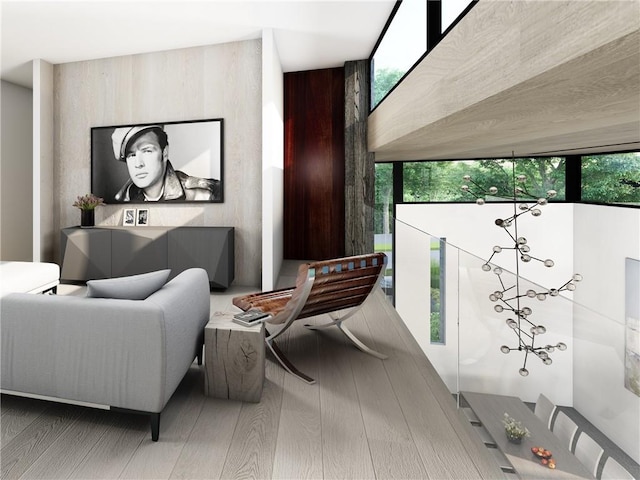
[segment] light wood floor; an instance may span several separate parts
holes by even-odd
[[[82,479],[271,479],[457,479],[504,478],[503,473],[456,406],[449,392],[380,290],[366,303],[361,312],[348,321],[351,328],[366,343],[390,357],[383,361],[358,351],[336,331],[314,332],[296,324],[279,344],[297,366],[318,381],[310,386],[288,374],[268,356],[262,402],[254,404],[205,397],[203,369],[194,364],[161,415],[160,442],[151,442],[147,417],[130,415],[3,395],[1,406],[1,478]],[[250,291],[246,288],[233,287],[224,293],[211,293],[212,311],[238,311],[231,305],[231,297]],[[295,265],[287,263],[279,287],[295,279]],[[60,294],[84,294],[78,287],[62,286]]]

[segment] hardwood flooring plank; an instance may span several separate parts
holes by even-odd
[[[86,480],[100,479],[109,480],[119,477],[139,446],[150,434],[149,420],[147,416],[113,412],[105,412],[108,416],[105,432],[98,441],[94,443],[90,451],[67,478],[73,479]]]
[[[35,462],[33,462],[20,478],[25,479],[47,479],[52,477],[63,478],[69,477],[95,444],[105,433],[107,429],[107,416],[112,412],[87,408],[82,413]]]
[[[0,444],[5,445],[26,428],[51,405],[50,403],[42,400],[6,395],[2,395],[1,401],[0,434]]]
[[[282,390],[284,371],[268,354],[266,364],[265,383],[260,404],[243,402],[237,424],[223,469],[221,477],[225,479],[264,479],[271,478],[273,466],[273,462],[282,402]]]
[[[325,479],[375,479],[375,474],[371,454],[362,417],[358,395],[349,359],[349,350],[353,346],[345,344],[346,340],[342,334],[334,329],[317,331],[319,344],[318,381],[320,387],[320,404],[321,414],[323,471]],[[329,316],[323,316],[322,322],[326,322]]]
[[[456,408],[450,393],[437,373],[429,371],[426,376],[423,371],[430,364],[422,352],[412,352],[405,341],[415,339],[403,339],[398,330],[396,323],[402,321],[395,310],[380,303],[365,305],[363,312],[372,335],[371,341],[377,344],[377,339],[383,338],[390,357],[383,362],[406,418],[411,420],[409,424],[420,455],[431,478],[504,478],[504,474],[492,460],[481,443],[466,436],[465,426],[471,427]],[[357,325],[353,330],[366,335],[367,331],[362,329]],[[381,294],[375,298],[384,298]]]
[[[389,323],[399,335],[403,342],[399,348],[410,355],[421,374],[429,386],[432,393],[443,409],[445,416],[449,419],[452,428],[460,438],[469,456],[477,467],[483,478],[494,478],[498,475],[501,479],[506,475],[501,471],[496,475],[496,463],[494,458],[487,454],[486,448],[478,438],[473,426],[467,421],[463,412],[459,411],[450,392],[433,366],[391,303],[384,298],[383,291],[378,291],[375,296],[380,299],[380,308],[385,311],[387,316],[397,320]],[[439,384],[444,388],[434,388]]]
[[[172,479],[194,480],[199,479],[217,479],[221,478],[222,471],[241,410],[242,402],[233,400],[212,398],[206,397],[202,409],[193,429],[183,448],[170,477]]]
[[[204,368],[197,366],[192,366],[162,413],[160,424],[160,434],[158,442],[153,442],[150,435],[143,440],[120,476],[122,478],[139,480],[144,479],[168,479],[180,455],[186,441],[192,430],[200,412],[205,398],[203,394],[204,376]]]
[[[272,479],[323,479],[320,398],[320,387],[318,383],[311,385],[288,373],[284,375],[283,396],[281,412],[275,452]],[[290,329],[286,341],[282,346],[290,361],[304,373],[317,380],[318,373],[318,341],[316,333],[305,328],[303,323],[310,323],[306,320],[295,322]],[[315,321],[311,317],[310,322]]]
[[[359,400],[376,476],[378,478],[399,479],[429,478],[421,460],[408,425],[412,419],[406,419],[402,410],[384,366],[384,361],[356,349],[348,345],[351,349],[351,363]],[[363,313],[359,312],[349,320],[349,327],[365,344],[372,345],[372,339],[364,320]]]
[[[43,413],[26,428],[0,449],[1,461],[1,471],[0,478],[8,480],[18,478],[69,428],[73,421],[82,414],[85,408],[69,405],[52,403],[51,408],[47,408]]]
[[[204,370],[194,364],[169,403],[161,419],[160,442],[151,442],[148,417],[90,410],[80,407],[15,397],[2,396],[1,478],[46,476],[48,480],[61,478],[86,479],[235,479],[301,479],[472,478],[504,478],[460,411],[439,376],[392,306],[379,291],[365,305],[362,312],[346,323],[368,345],[390,356],[383,362],[356,349],[336,328],[315,332],[304,330],[302,319],[278,342],[296,366],[318,380],[310,386],[290,375],[268,354],[265,387],[260,404],[252,404],[203,397]],[[212,311],[238,311],[230,299],[257,289],[234,286],[225,292],[211,294]],[[90,421],[91,415],[104,415],[104,421]],[[329,317],[324,315],[310,320],[325,323]]]
[[[399,340],[389,328],[375,321],[375,316],[379,315],[378,310],[374,312],[366,309],[365,314],[375,339],[384,337],[389,358],[384,361],[384,367],[388,374],[406,418],[410,419],[410,428],[419,453],[431,478],[479,478],[479,473],[467,455],[438,402],[434,398],[431,392],[432,386],[427,385],[415,366],[394,343]],[[359,327],[353,327],[356,332],[361,333]],[[455,473],[450,469],[455,466]]]

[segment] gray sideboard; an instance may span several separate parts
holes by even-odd
[[[234,227],[183,227],[98,227],[88,228],[72,227],[61,230],[61,248],[62,256],[61,281],[82,282],[93,279],[110,278],[137,274],[167,268],[171,269],[171,279],[187,268],[198,267],[207,270],[211,288],[228,288],[234,278]]]

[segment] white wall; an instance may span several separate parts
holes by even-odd
[[[514,213],[510,204],[464,205],[412,205],[397,205],[395,230],[396,238],[396,308],[452,392],[458,389],[516,395],[526,401],[535,401],[541,390],[559,404],[571,405],[573,392],[570,380],[572,369],[572,323],[570,302],[559,298],[542,302],[535,300],[529,304],[533,310],[530,320],[547,326],[547,333],[539,338],[547,344],[561,341],[569,345],[569,351],[553,353],[553,366],[545,366],[536,358],[530,358],[526,365],[531,374],[524,379],[518,373],[524,356],[516,351],[504,356],[499,349],[502,344],[513,346],[517,343],[512,331],[504,324],[509,315],[496,313],[488,295],[501,287],[495,274],[483,272],[480,267],[490,256],[494,245],[509,246],[514,242],[494,223],[496,218],[506,218]],[[557,204],[544,207],[542,217],[523,216],[519,221],[519,235],[527,237],[532,255],[543,259],[552,258],[557,264],[550,269],[535,261],[521,269],[521,275],[549,288],[560,286],[572,276],[573,217],[571,205]],[[429,337],[429,237],[424,231],[445,239],[451,246],[447,247],[446,345],[431,345]],[[492,259],[492,263],[514,271],[513,251],[505,251]],[[523,282],[521,292],[531,287]]]
[[[59,230],[55,222],[55,206],[59,200],[55,194],[54,167],[54,127],[53,123],[54,99],[53,65],[43,60],[38,59],[33,61],[33,199],[33,261],[55,261],[54,245],[59,236]]]
[[[262,161],[262,180],[263,184],[262,201],[262,288],[265,292],[274,289],[283,261],[284,195],[283,171],[284,167],[284,97],[283,74],[277,49],[275,44],[272,29],[263,31],[262,42],[262,106],[263,110],[262,135],[263,156]]]
[[[640,398],[624,387],[625,311],[625,257],[640,259],[640,210],[608,206],[576,205],[574,219],[575,238],[574,251],[574,262],[577,268],[585,277],[582,285],[575,293],[575,301],[582,306],[576,310],[575,320],[574,383],[575,387],[574,406],[579,411],[632,457],[635,461],[640,462]]]
[[[32,162],[32,90],[2,81],[0,95],[1,118],[0,123],[0,245],[0,260],[32,261],[32,239],[33,227],[31,221],[33,211]]]
[[[480,266],[489,256],[494,245],[509,245],[493,220],[511,215],[507,205],[398,205],[396,227],[396,307],[403,319],[451,390],[470,390],[515,395],[526,401],[536,401],[538,393],[544,393],[556,404],[574,407],[636,461],[640,461],[640,398],[624,387],[625,307],[625,257],[640,259],[640,210],[608,206],[552,204],[544,208],[541,218],[525,218],[519,224],[520,234],[528,238],[534,256],[553,259],[557,264],[551,269],[534,268],[521,274],[545,286],[559,286],[576,271],[585,277],[572,296],[573,302],[561,297],[531,304],[534,314],[548,330],[543,341],[562,341],[570,347],[566,352],[553,352],[553,365],[544,367],[536,358],[528,362],[529,377],[522,378],[517,373],[522,357],[513,352],[506,356],[497,350],[504,343],[510,346],[511,334],[504,322],[505,316],[494,312],[488,296],[496,287],[496,275],[480,271]],[[455,245],[447,247],[447,346],[431,345],[429,341],[429,300],[428,296],[429,240],[426,231]],[[505,262],[509,269],[513,269],[513,262]],[[523,282],[521,291],[530,287]]]

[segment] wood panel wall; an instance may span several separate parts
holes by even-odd
[[[345,174],[344,93],[345,77],[343,68],[327,69],[284,74],[285,147],[284,170],[284,258],[318,260],[343,256],[345,251],[344,241],[345,231]]]
[[[149,226],[235,226],[235,285],[261,286],[262,250],[262,48],[260,39],[222,44],[54,65],[55,96],[53,118],[54,165],[56,201],[56,230],[78,224],[79,212],[72,204],[76,196],[90,191],[91,170],[90,127],[169,121],[183,121],[216,118],[224,118],[224,203],[163,203],[150,206]],[[96,224],[106,226],[121,225],[125,205],[112,203],[96,210]],[[53,240],[59,257],[60,235],[56,234]]]

